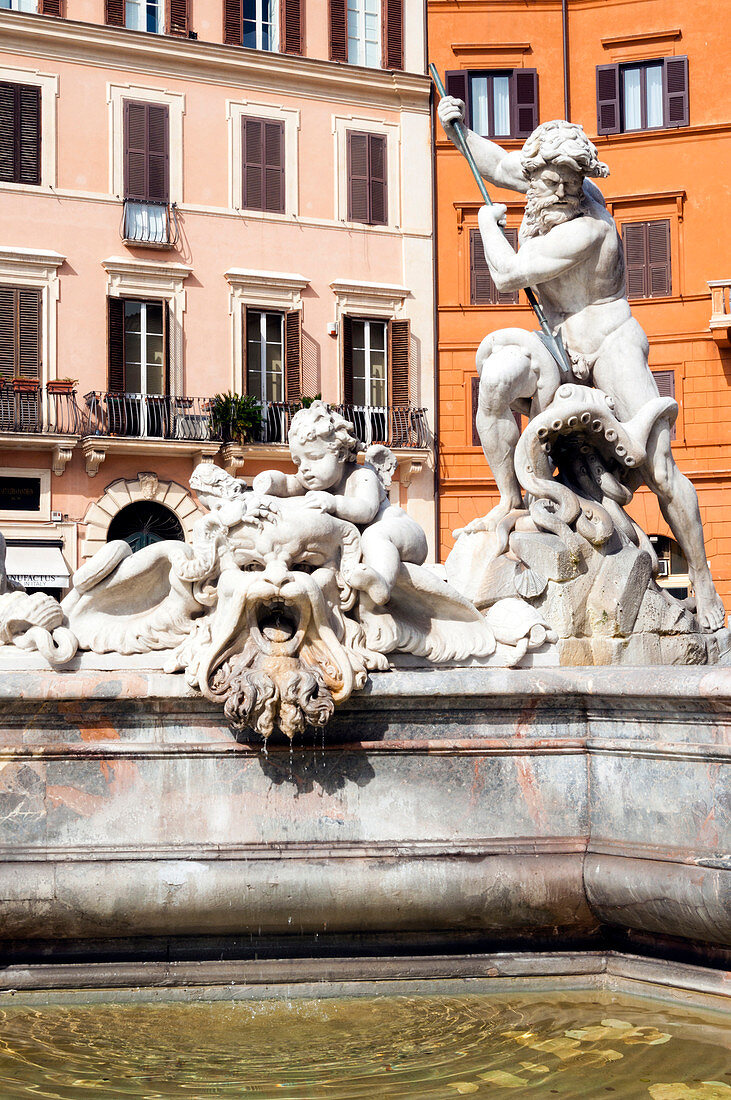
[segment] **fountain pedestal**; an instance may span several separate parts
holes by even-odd
[[[467,937],[481,943],[601,944],[609,935],[628,934],[649,942],[680,942],[700,962],[731,941],[728,774],[731,721],[731,669],[692,667],[643,669],[422,669],[379,674],[337,712],[322,741],[287,744],[236,743],[216,706],[190,694],[181,677],[150,671],[7,672],[2,678],[0,813],[2,938],[11,955],[20,943],[42,945],[48,956],[70,944],[110,954],[110,942],[243,937],[250,943],[282,936],[398,939],[419,946]]]

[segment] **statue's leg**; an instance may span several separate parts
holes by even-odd
[[[688,562],[690,579],[695,593],[699,623],[704,630],[713,631],[723,627],[725,618],[724,606],[716,591],[708,565],[697,495],[693,485],[678,468],[671,453],[670,428],[666,422],[660,421],[653,430],[648,442],[646,463],[642,471],[648,485],[657,495],[661,511]]]
[[[479,396],[476,425],[483,451],[495,479],[500,495],[500,501],[483,520],[477,521],[477,529],[493,529],[509,512],[522,506],[522,492],[515,472],[514,455],[520,433],[511,406],[520,399],[533,399],[538,387],[538,374],[534,368],[530,354],[520,347],[508,345],[491,349],[482,361],[478,351],[477,365],[480,372]]]
[[[713,631],[724,626],[725,611],[712,580],[707,560],[697,494],[692,484],[678,469],[671,451],[670,428],[666,421],[660,420],[651,433],[647,445],[647,458],[640,472],[646,483],[657,496],[661,511],[688,562],[689,574],[696,596],[699,622],[704,630]],[[623,421],[630,419],[649,401],[658,397],[657,386],[647,363],[647,340],[640,326],[633,320],[622,327],[597,360],[594,370],[594,384],[614,399],[616,416]]]

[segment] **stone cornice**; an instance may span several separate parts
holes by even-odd
[[[2,50],[27,56],[60,59],[105,68],[113,67],[130,72],[142,72],[149,76],[168,76],[187,80],[224,84],[276,93],[365,104],[396,110],[406,107],[428,113],[430,84],[426,75],[365,68],[311,58],[252,50],[219,44],[144,33],[119,28],[2,10],[0,14],[0,39]]]

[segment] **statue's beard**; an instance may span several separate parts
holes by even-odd
[[[585,206],[582,197],[560,200],[557,196],[551,195],[540,198],[532,187],[528,192],[525,211],[521,233],[522,237],[534,237],[548,232],[551,228],[580,216],[585,212]]]

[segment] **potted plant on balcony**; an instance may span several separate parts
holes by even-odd
[[[78,380],[67,377],[60,379],[52,380],[47,383],[46,387],[48,394],[70,395],[74,393]]]
[[[214,395],[211,406],[211,418],[213,433],[225,442],[235,442],[243,445],[255,441],[261,429],[262,415],[260,402],[252,395],[239,395],[230,392]]]

